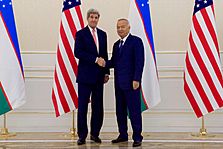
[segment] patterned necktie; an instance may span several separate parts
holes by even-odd
[[[93,38],[96,46],[97,46],[97,41],[95,32],[96,32],[94,28],[92,31]]]

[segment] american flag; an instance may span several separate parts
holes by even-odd
[[[60,24],[59,40],[57,54],[57,59],[55,69],[54,78],[54,82],[52,92],[52,98],[55,110],[56,116],[56,117],[60,116],[65,113],[67,113],[73,110],[78,107],[77,92],[76,76],[77,74],[77,62],[74,56],[74,51],[75,35],[77,31],[84,27],[84,24],[82,16],[80,7],[81,3],[80,0],[64,0],[63,5],[61,25]]]
[[[217,38],[215,19],[214,8],[212,0],[196,0],[195,2],[194,11],[192,19],[192,26],[189,37],[189,48],[186,57],[186,65],[184,77],[184,89],[187,97],[194,111],[198,118],[217,109],[223,106],[223,84],[221,68],[220,59],[219,48]]]

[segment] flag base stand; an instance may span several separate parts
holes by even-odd
[[[216,136],[214,135],[208,134],[206,128],[204,126],[204,117],[202,117],[202,128],[200,129],[200,133],[196,134],[191,134],[191,136],[201,138],[212,138]]]
[[[76,128],[75,130],[75,128],[71,128],[70,131],[70,135],[74,137],[75,137]]]
[[[15,137],[16,135],[16,133],[9,133],[7,128],[2,128],[1,131],[0,136],[1,140],[2,138],[6,138]]]
[[[216,135],[208,134],[205,128],[201,128],[200,131],[200,133],[195,134],[191,134],[191,136],[199,138],[211,138],[216,137],[214,136]]]
[[[75,139],[76,135],[76,128],[74,126],[74,119],[75,115],[74,114],[74,109],[72,112],[72,128],[70,128],[70,133],[69,134],[65,134],[64,137],[69,138],[73,139],[71,140]]]
[[[70,133],[69,134],[65,134],[64,137],[66,138],[70,138],[71,140],[75,139],[76,135],[76,129],[75,128],[71,128],[70,131]]]
[[[16,135],[16,133],[9,133],[9,132],[6,126],[6,114],[4,114],[4,127],[1,129],[0,136],[1,139],[7,139],[5,138],[15,137]]]

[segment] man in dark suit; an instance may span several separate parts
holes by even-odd
[[[115,85],[116,107],[116,113],[119,132],[120,133],[117,139],[112,140],[112,143],[124,142],[128,140],[127,125],[127,109],[128,107],[130,119],[133,131],[133,135],[132,137],[134,141],[133,147],[140,146],[143,138],[141,134],[142,132],[142,121],[141,110],[140,89],[140,85],[143,71],[144,63],[144,49],[142,41],[139,37],[134,36],[129,33],[130,29],[129,23],[127,19],[119,19],[117,23],[117,32],[120,37],[118,41],[114,43],[112,57],[106,64],[106,67],[110,68],[114,68]]]
[[[87,13],[88,26],[87,26],[76,33],[75,47],[74,51],[75,57],[79,59],[77,79],[78,87],[78,114],[77,119],[78,134],[79,138],[77,142],[79,146],[80,145],[84,144],[88,133],[87,121],[87,117],[88,105],[90,99],[91,101],[91,108],[92,112],[90,126],[91,124],[90,139],[97,143],[101,143],[101,139],[99,138],[99,134],[102,126],[103,120],[103,86],[108,80],[109,69],[103,68],[104,60],[108,60],[107,47],[107,37],[106,33],[98,28],[97,27],[100,15],[98,11],[94,9],[90,9]]]

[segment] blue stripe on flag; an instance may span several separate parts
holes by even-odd
[[[136,4],[138,8],[138,10],[142,18],[143,23],[147,36],[147,38],[150,38],[148,39],[152,50],[154,58],[154,60],[156,59],[155,55],[155,51],[153,37],[152,28],[152,24],[150,16],[150,13],[149,0],[135,0]]]
[[[0,2],[0,12],[2,15],[4,21],[6,25],[7,29],[8,32],[12,41],[12,43],[15,48],[16,52],[20,65],[22,72],[23,72],[22,62],[20,52],[19,45],[18,41],[16,28],[15,24],[14,15],[13,11],[12,4],[11,0],[5,0]],[[4,4],[4,8],[3,6]]]

